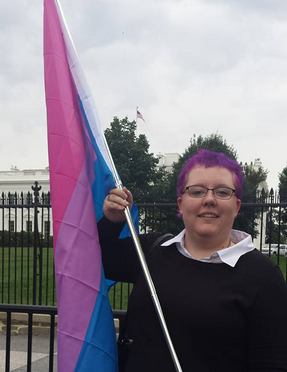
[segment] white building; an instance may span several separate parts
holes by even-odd
[[[41,198],[42,193],[46,193],[50,191],[49,175],[49,171],[48,167],[44,169],[32,169],[20,170],[15,166],[11,166],[10,171],[0,171],[0,206],[1,210],[0,219],[0,229],[13,232],[16,231],[33,231],[34,227],[34,208],[30,206],[30,208],[26,207],[28,191],[33,195],[33,187],[36,181],[37,181],[41,189],[39,193]],[[52,222],[51,211],[46,207],[41,207],[38,211],[38,230],[46,234],[52,232]],[[8,194],[9,192],[11,196],[10,199],[11,208],[3,207],[9,203]],[[23,205],[23,207],[12,207],[17,202],[18,205]],[[16,201],[15,197],[15,193],[17,193],[18,197]],[[21,198],[21,194],[23,191],[23,198]]]
[[[169,173],[170,171],[171,173],[173,164],[177,162],[179,159],[179,154],[177,153],[159,153],[155,156],[159,159],[159,163],[157,164],[157,168],[160,168],[165,167],[165,168]]]
[[[10,171],[0,171],[0,194],[4,193],[4,194],[17,192],[18,193],[23,192],[25,193],[32,192],[31,185],[32,187],[36,180],[42,188],[41,192],[47,193],[50,189],[49,176],[49,168],[41,169],[32,169],[20,170],[15,166],[11,166]]]

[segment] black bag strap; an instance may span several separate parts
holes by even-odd
[[[174,237],[174,235],[170,233],[166,233],[166,234],[159,236],[153,243],[150,247],[146,254],[146,256],[149,256],[156,247],[161,245],[164,242]]]

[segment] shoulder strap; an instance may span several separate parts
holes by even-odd
[[[149,256],[156,247],[163,243],[163,242],[168,240],[174,237],[174,235],[170,233],[166,233],[166,234],[159,236],[153,243],[149,249],[146,254],[146,256]]]

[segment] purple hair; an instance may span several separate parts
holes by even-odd
[[[207,150],[198,150],[198,152],[188,160],[178,177],[177,186],[177,196],[179,197],[183,195],[187,180],[189,172],[194,168],[201,166],[203,166],[207,168],[212,167],[219,167],[224,168],[231,172],[233,176],[234,180],[234,184],[236,191],[235,195],[239,199],[241,199],[243,194],[243,187],[244,179],[243,168],[236,161],[229,158],[223,153],[214,152]]]

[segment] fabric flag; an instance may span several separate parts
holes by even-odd
[[[53,217],[54,251],[57,288],[58,316],[58,372],[93,372],[118,372],[116,338],[112,312],[109,303],[106,283],[101,262],[101,254],[96,223],[102,216],[102,206],[104,198],[111,188],[115,186],[111,171],[111,166],[94,102],[60,9],[60,5],[53,0],[44,0],[44,55],[49,157],[51,194]]]
[[[137,120],[138,118],[144,121],[145,123],[145,121],[141,113],[137,110]]]

